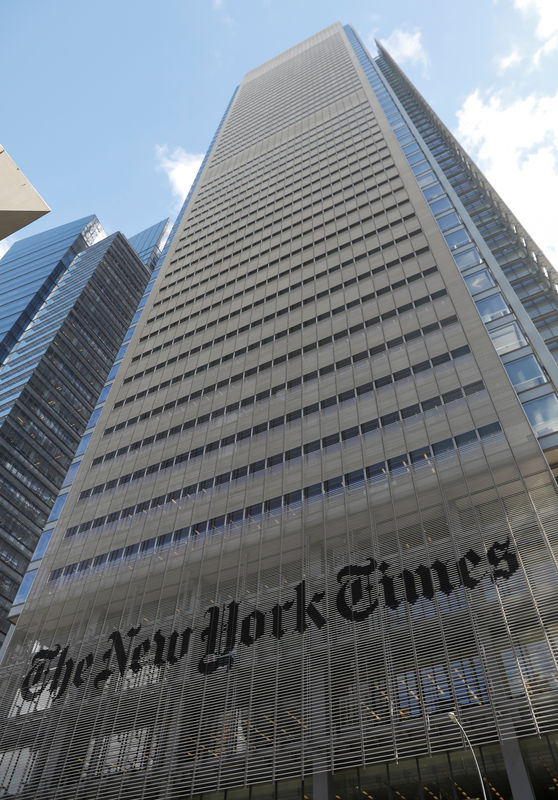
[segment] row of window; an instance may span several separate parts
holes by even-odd
[[[353,190],[353,197],[368,196],[373,189],[380,196],[384,195],[394,196],[397,190],[403,188],[403,183],[397,174],[396,176],[389,176],[382,180],[378,180],[368,186],[363,179],[357,183],[345,185],[339,180],[332,184],[331,198],[340,197],[346,203],[349,190]],[[191,277],[189,274],[184,274],[188,269],[189,265],[181,264],[173,270],[169,271],[168,276],[181,272],[181,276],[172,282],[159,287],[161,292]],[[251,256],[225,267],[221,266],[220,269],[223,273],[247,266],[255,259]],[[315,203],[324,201],[321,189],[317,189],[308,195]],[[271,267],[279,263],[286,256],[280,256],[267,262],[267,266]],[[216,264],[212,264],[201,268],[197,272],[212,268]],[[289,253],[291,258],[300,253]],[[174,259],[170,264],[177,263]],[[211,274],[208,279],[216,276]]]
[[[318,379],[330,373],[348,366],[347,359],[343,359],[276,385],[223,407],[218,408],[168,429],[164,429],[156,434],[123,446],[93,459],[92,466],[96,466],[102,462],[107,461],[195,427],[247,408],[259,402],[268,400],[281,393]],[[214,385],[200,390],[138,416],[105,430],[106,435],[127,426],[172,409],[199,398],[206,393],[208,389],[216,389]],[[431,360],[427,360],[378,379],[378,383],[384,385],[401,380],[413,373],[416,374],[449,359],[448,354],[440,354]],[[466,345],[450,351],[454,359],[471,351]],[[415,338],[439,329],[438,324],[434,322],[434,328],[430,325],[420,330]],[[361,394],[373,386],[374,382],[370,382],[356,388],[356,392]],[[457,321],[455,316],[441,321],[440,328]],[[352,358],[358,360],[358,354]]]
[[[335,214],[335,209],[343,208],[345,216],[365,206],[369,208],[382,204],[382,197],[373,202],[365,190],[348,198],[343,196],[335,202],[331,201],[340,193],[323,198],[320,203],[313,202],[293,204],[278,199],[270,212],[268,204],[255,211],[252,203],[246,206],[248,214],[238,215],[238,205],[235,204],[235,211],[225,216],[235,219],[220,226],[208,223],[202,226],[201,230],[206,229],[210,232],[203,234],[202,238],[214,237],[220,234],[226,236],[225,229],[232,227],[235,231],[244,219],[243,229],[250,227],[251,231],[260,229],[254,227],[259,223],[261,229],[274,225],[278,226],[277,231],[292,229],[295,224],[308,221],[317,217],[322,219],[323,224],[333,219]],[[387,197],[390,206],[381,208],[378,213],[386,214],[398,206],[392,202],[393,197]],[[170,298],[177,296],[179,292],[157,301],[154,306],[161,304]],[[188,228],[189,236],[191,230],[196,230],[195,224],[191,223]],[[175,281],[171,284],[166,284],[163,288],[167,289],[178,283]],[[357,197],[364,197],[364,202],[358,205]],[[363,156],[367,155],[368,149],[363,147]],[[401,202],[410,206],[407,198]],[[204,279],[201,284],[209,279]]]
[[[285,63],[276,67],[274,71],[278,79],[272,83],[272,89],[268,78],[256,78],[241,85],[237,100],[227,120],[212,163],[219,164],[272,135],[280,128],[294,125],[311,114],[316,114],[324,108],[360,89],[360,82],[347,52],[339,40],[334,40],[311,52],[301,53],[293,64]],[[293,65],[296,70],[296,82],[293,86]]]
[[[371,381],[341,393],[265,421],[194,449],[134,471],[80,492],[79,500],[84,499],[186,462],[228,446],[274,430],[280,427],[351,400],[361,397],[386,384],[383,379]],[[343,441],[358,435],[405,420],[435,408],[481,391],[485,388],[481,380],[463,387],[454,389],[389,413],[371,421],[341,432],[341,437]],[[397,380],[415,374],[412,367],[397,372]],[[443,360],[450,361],[450,355],[446,352]],[[437,356],[437,363],[442,363],[441,356]],[[198,421],[192,420],[194,424]]]
[[[486,324],[500,318],[510,318],[512,313],[492,276],[487,269],[471,275],[465,274],[465,282],[472,296],[481,291],[493,291],[490,295],[477,299],[475,303],[482,321]],[[554,392],[532,400],[521,400],[524,410],[536,436],[541,437],[558,431],[558,398]],[[504,365],[517,392],[545,383],[547,378],[533,354],[527,354],[522,358]],[[528,343],[517,322],[513,318],[498,328],[488,331],[500,356]],[[420,169],[426,169],[427,181],[423,182],[417,178],[425,196],[439,224],[444,218],[446,208],[438,209],[438,198],[443,198],[447,205],[449,201],[426,161],[422,160]],[[408,159],[413,152],[418,152],[418,146],[392,101],[386,96],[382,103],[391,107],[387,114]],[[444,236],[451,251],[471,241],[465,227]],[[507,230],[488,232],[487,244],[498,258],[497,242],[504,239],[506,248],[510,245],[511,233]],[[470,166],[459,152],[459,162],[450,170],[442,162],[442,167],[450,182],[457,176],[467,177],[467,170]],[[479,255],[475,247],[453,255],[458,267],[463,270],[462,258],[471,253],[476,260]],[[451,154],[450,160],[455,161],[455,155]],[[417,174],[415,165],[412,170]],[[425,159],[421,151],[420,158]],[[524,247],[526,242],[522,239]]]
[[[210,362],[201,365],[185,374],[185,377],[204,371],[227,361],[248,351],[256,349],[266,343],[280,339],[302,328],[302,322],[298,325],[270,336],[265,339],[253,343],[247,347],[219,357]],[[204,348],[205,345],[194,349],[180,353],[164,361],[159,362],[139,372],[133,374],[124,379],[123,383],[124,385],[151,374],[188,357]],[[350,306],[344,305],[325,313],[324,319],[343,312]],[[419,299],[414,301],[414,305],[426,303],[429,299]],[[149,354],[152,354],[163,348],[163,344],[152,349]],[[304,326],[316,324],[316,320],[312,319],[305,322]],[[387,316],[394,316],[396,311],[386,312]],[[225,335],[222,337],[212,341],[213,344],[224,339]],[[352,305],[359,305],[361,301],[357,299]],[[413,304],[408,304],[406,310],[412,307]],[[369,326],[376,323],[371,322],[365,323]],[[141,358],[143,354],[140,354],[136,359]],[[436,294],[438,296],[442,296],[435,292],[432,297]],[[387,318],[385,314],[381,318]],[[429,249],[425,247],[425,252]],[[390,289],[386,289],[386,294],[389,290]],[[431,297],[427,294],[426,298]],[[379,321],[380,317],[375,318]],[[232,334],[236,335],[237,331]]]
[[[156,550],[162,550],[170,545],[185,541],[190,537],[206,533],[215,533],[227,527],[257,520],[265,514],[277,514],[300,508],[302,502],[320,501],[325,497],[338,494],[348,488],[359,488],[366,480],[373,482],[423,464],[432,464],[431,459],[442,456],[456,450],[467,449],[501,432],[501,427],[497,421],[489,424],[394,457],[287,493],[283,495],[250,505],[207,520],[202,521],[156,537],[53,570],[49,576],[49,582],[78,573],[82,578],[90,571],[109,565],[115,565],[124,560],[150,555]],[[160,507],[165,498],[156,498],[110,514],[67,530],[66,537],[95,528]],[[182,494],[179,490],[169,502],[175,502]]]
[[[191,316],[197,316],[221,305],[262,287],[267,287],[271,281],[279,281],[282,277],[291,276],[292,272],[302,268],[299,266],[289,266],[286,270],[277,271],[261,280],[250,284],[230,295],[221,297],[217,301],[194,312]],[[195,296],[181,303],[174,303],[172,307],[155,315],[147,320],[147,325],[153,322],[199,301],[201,297]],[[192,290],[203,283],[208,282],[212,278],[207,278],[197,284],[190,284],[186,287],[154,303],[153,308],[161,304],[185,294],[190,294]],[[239,279],[238,275],[223,284],[218,285],[204,291],[202,299],[221,291],[227,287],[236,285]],[[411,217],[400,212],[403,208],[410,205],[407,200],[393,204],[389,209],[393,211],[397,210],[401,213],[397,221],[402,221]],[[291,289],[309,282],[335,270],[325,270],[320,273],[316,273],[312,276],[308,276],[304,281],[300,281],[296,284],[291,284]],[[248,273],[243,273],[240,277],[243,281],[250,275],[255,274],[260,271],[260,267],[252,270]],[[150,333],[139,340],[143,341],[153,334]],[[362,205],[369,207],[368,201]]]
[[[377,125],[371,124],[371,114],[364,115],[364,119],[355,118],[355,114],[346,113],[342,126],[337,125],[336,132],[322,137],[322,142],[312,148],[301,145],[301,136],[278,148],[252,159],[247,159],[240,167],[213,180],[207,180],[198,195],[196,208],[190,217],[188,231],[183,231],[179,241],[188,243],[192,235],[194,242],[214,233],[226,235],[228,229],[251,226],[275,217],[275,213],[266,206],[256,207],[248,201],[248,193],[241,199],[245,187],[249,186],[249,195],[258,199],[267,198],[269,189],[273,192],[273,208],[288,217],[293,214],[292,203],[281,203],[281,195],[277,195],[277,182],[300,176],[302,172],[312,174],[326,167],[333,161],[341,161],[349,165],[360,159],[369,159],[387,148]],[[230,203],[233,196],[239,203]],[[224,206],[221,214],[216,210]]]
[[[181,354],[181,358],[195,354],[250,330],[264,325],[307,305],[315,304],[324,297],[330,296],[363,280],[370,279],[372,272],[368,269],[360,275],[335,284],[295,302],[277,309],[261,318],[257,318],[248,323],[225,333],[190,350],[186,355]],[[410,276],[401,279],[380,289],[363,294],[349,303],[339,306],[312,319],[305,320],[302,324],[302,328],[310,326],[321,320],[334,316],[342,311],[365,303],[401,288],[437,271],[438,267],[434,266],[425,271],[419,271]],[[131,361],[136,361],[174,345],[219,324],[277,297],[273,294],[204,325],[190,330],[134,357]],[[175,325],[187,323],[189,318],[184,318],[152,334],[158,334]],[[291,287],[286,287],[282,293],[288,293]],[[384,271],[382,267],[376,271]],[[266,343],[263,339],[261,345]]]
[[[220,265],[230,265],[230,262],[244,253],[249,253],[243,261],[238,261],[234,266],[241,266],[250,262],[256,257],[261,258],[266,254],[271,254],[276,251],[282,251],[286,245],[281,236],[277,235],[265,237],[270,240],[274,239],[278,240],[266,248],[260,247],[259,241],[249,243],[218,258],[213,258],[211,250],[194,259],[189,259],[187,264],[182,264],[179,269],[184,270],[189,269],[195,265],[200,264],[198,268],[184,276],[189,279],[193,276],[214,268]],[[330,181],[331,194],[337,185],[344,190],[362,183],[364,189],[365,181],[373,178],[379,174],[386,174],[385,183],[398,176],[396,169],[388,164],[387,169],[383,162],[388,161],[393,162],[390,154],[378,159],[381,166],[375,169],[370,165],[364,170],[360,167],[342,178],[338,178]],[[314,191],[319,191],[321,198],[323,193],[323,179],[317,178],[308,185],[318,184],[319,188]],[[185,254],[171,260],[171,265],[187,258]],[[289,249],[298,251],[306,249],[300,245]],[[380,186],[383,182],[374,179],[374,187]],[[226,251],[228,247],[224,246],[215,252]],[[296,196],[296,192],[291,192],[291,196]],[[176,269],[169,273],[175,274]],[[304,238],[298,235],[297,239]]]
[[[312,341],[302,347],[294,349],[286,353],[230,376],[187,395],[181,397],[105,429],[104,436],[114,432],[156,415],[167,412],[200,396],[204,396],[252,376],[260,373],[317,349],[364,330],[396,315],[398,310],[394,309],[381,315],[359,323],[316,341]],[[331,365],[320,368],[320,373],[340,369],[351,364],[355,364],[370,357],[450,325],[458,320],[455,314],[374,346],[344,358]],[[204,371],[209,367],[205,364],[155,386],[137,393],[134,399],[140,399],[153,392],[179,382],[195,374]],[[431,295],[414,301],[416,306],[431,301]],[[409,303],[402,307],[405,311],[412,308],[413,304]],[[319,375],[317,370],[312,374]]]
[[[314,230],[311,223],[313,218],[311,205],[304,205],[308,213],[303,216],[302,209],[295,214],[290,210],[282,215],[277,207],[273,214],[267,215],[269,220],[258,225],[255,219],[249,219],[242,225],[238,216],[235,224],[229,234],[214,228],[202,236],[188,238],[185,245],[176,249],[174,255],[184,250],[182,258],[188,258],[206,249],[204,253],[189,264],[197,263],[202,259],[226,250],[236,244],[244,241],[248,238],[253,240],[256,234],[270,233],[258,236],[257,242],[267,241],[277,236],[285,237],[290,232],[300,236]],[[333,171],[329,163],[327,175],[339,175],[344,178],[360,170],[364,176],[363,165],[367,172],[371,165],[386,158],[379,155],[377,150],[363,146],[358,154],[349,159],[343,159],[343,163],[337,162]],[[307,185],[324,181],[324,172],[308,171],[306,175],[298,169],[295,181],[288,186],[292,189],[294,184]],[[207,249],[216,243],[221,245],[216,249]],[[268,181],[265,192],[270,193],[271,187]],[[285,174],[279,179],[285,187]],[[358,169],[351,172],[347,170],[356,165]],[[245,183],[242,190],[246,190]],[[325,226],[325,219],[321,224]]]
[[[191,290],[202,286],[227,273],[236,272],[235,276],[226,282],[204,290],[203,297],[204,298],[238,282],[240,266],[244,266],[245,262],[221,270],[183,288],[166,297],[162,297],[153,304],[154,308],[182,294],[191,292]],[[294,258],[291,256],[288,268],[279,273],[276,269],[269,275],[268,280],[274,280],[310,265],[322,259],[323,256],[314,257],[293,265]],[[279,264],[283,259],[279,258],[260,266],[242,272],[241,278],[245,279],[257,273]],[[384,213],[388,213],[409,204],[405,194],[399,201],[384,208]],[[355,193],[352,199],[356,206],[357,197],[365,197],[368,205],[372,202],[369,197],[369,193],[366,189]],[[330,207],[346,206],[352,204],[342,192],[338,192],[341,199]],[[167,289],[177,285],[183,286],[184,276],[172,282],[159,288],[160,293]],[[201,297],[196,297],[191,302],[199,301]],[[388,199],[392,200],[394,196],[390,195]],[[185,269],[181,266],[180,270]]]
[[[352,183],[360,182],[383,172],[394,164],[391,155],[382,139],[377,145],[370,133],[361,147],[355,147],[348,157],[338,157],[333,161],[327,158],[324,166],[320,167],[320,161],[300,157],[295,169],[288,175],[282,170],[268,171],[259,178],[252,177],[252,171],[238,179],[235,174],[234,188],[227,192],[220,188],[214,198],[222,202],[205,203],[201,195],[197,197],[196,209],[189,220],[188,235],[183,235],[180,241],[185,243],[173,253],[185,252],[182,258],[201,251],[216,241],[228,241],[231,246],[235,240],[230,234],[236,235],[238,230],[252,231],[254,224],[267,218],[275,227],[284,220],[295,219],[298,226],[301,219],[300,212],[312,203],[320,205],[334,197],[343,181],[352,178]],[[229,213],[219,215],[218,208],[223,205],[222,196],[231,194],[228,204],[223,210]],[[231,217],[231,223],[217,227],[221,223]],[[205,229],[212,231],[208,234],[195,235]],[[171,276],[181,269],[183,265],[173,269]],[[206,255],[196,258],[196,263],[203,259]],[[234,195],[233,212],[230,206]],[[196,219],[200,220],[202,225],[196,225]],[[376,181],[369,188],[376,188]],[[277,234],[281,233],[282,228],[277,228]],[[194,237],[191,241],[190,228]],[[326,207],[332,207],[330,201]],[[273,206],[273,214],[269,213]],[[218,223],[214,218],[218,216]]]
[[[298,137],[302,144],[310,148],[312,142],[318,142],[312,146],[312,150],[319,150],[322,143],[320,140],[324,138],[323,134],[333,137],[339,128],[340,116],[343,123],[342,115],[338,114],[337,116],[322,125],[318,127],[318,131],[316,133],[316,126],[308,133],[303,134]],[[374,119],[368,107],[368,117],[373,125]],[[210,185],[207,191],[215,191],[217,187]],[[290,148],[284,146],[280,149],[284,152],[290,150]],[[271,164],[277,159],[268,159],[265,160]],[[242,141],[244,137],[239,134]]]
[[[268,186],[274,174],[291,176],[306,162],[310,167],[329,162],[334,156],[342,157],[347,141],[360,142],[363,138],[378,137],[383,141],[377,122],[368,103],[364,102],[348,110],[344,110],[321,125],[310,130],[263,154],[259,154],[245,160],[241,166],[215,178],[206,180],[198,195],[196,207],[191,216],[192,221],[199,220],[202,224],[207,222],[210,210],[223,207],[229,217],[237,214],[237,206],[230,200],[238,197],[240,187],[250,180],[251,188],[251,195],[257,197],[260,190]],[[275,164],[275,173],[269,171]],[[183,231],[182,241],[187,238]]]

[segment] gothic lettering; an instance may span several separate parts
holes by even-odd
[[[378,609],[380,601],[375,586],[374,573],[384,606],[395,611],[404,601],[412,606],[421,599],[432,601],[437,590],[449,597],[459,584],[470,590],[474,590],[488,573],[482,571],[483,558],[470,548],[455,564],[459,581],[455,586],[451,581],[448,563],[437,559],[429,566],[420,563],[415,569],[406,568],[396,575],[390,574],[391,564],[369,557],[363,565],[346,565],[337,574],[336,612],[344,619],[356,624],[365,621]],[[94,677],[93,686],[100,689],[115,672],[123,678],[128,669],[135,675],[148,663],[160,668],[177,664],[190,650],[194,629],[190,628],[165,634],[159,629],[151,637],[137,643],[133,641],[142,629],[138,626],[130,628],[125,635],[130,640],[127,647],[120,631],[113,631],[108,638],[111,646],[100,657],[105,666]],[[209,676],[220,668],[231,669],[239,646],[251,647],[266,633],[266,612],[255,608],[239,620],[239,603],[233,600],[223,607],[213,606],[206,611],[207,624],[199,633],[204,656],[198,661],[198,672]],[[78,689],[86,683],[86,674],[93,667],[94,657],[91,652],[76,663],[69,655],[70,646],[61,647],[58,643],[53,649],[42,649],[33,655],[30,669],[23,679],[20,692],[25,701],[34,701],[47,689],[54,701],[60,699],[72,683]],[[310,595],[304,580],[294,587],[294,598],[274,605],[268,612],[267,633],[279,641],[289,632],[303,636],[312,625],[320,631],[328,622],[319,604],[326,598],[324,589]],[[510,548],[509,536],[503,543],[495,541],[486,554],[492,580],[507,579],[519,569],[518,557]],[[293,608],[294,628],[285,628],[285,616]]]
[[[76,668],[74,675],[73,680],[74,685],[78,688],[85,683],[85,679],[83,677],[83,673],[91,667],[93,663],[93,655],[94,654],[90,653],[87,655],[77,663]]]
[[[288,601],[283,604],[276,604],[272,609],[272,636],[280,640],[286,632],[283,626],[283,612],[291,609],[293,605],[293,601]]]
[[[510,541],[509,536],[504,543],[495,542],[488,551],[487,555],[489,562],[493,568],[493,575],[494,579],[501,578],[508,578],[519,569],[519,563],[516,555],[509,551]],[[507,569],[503,569],[499,567],[503,562],[507,565]]]
[[[98,673],[94,681],[94,686],[96,689],[100,688],[100,684],[106,681],[115,671],[109,668],[113,655],[115,656],[119,673],[123,677],[127,667],[128,653],[126,652],[120,632],[115,631],[107,637],[112,643],[110,648],[103,654],[102,659],[107,665],[105,669]],[[127,636],[131,639],[140,632],[141,626],[137,628],[132,628],[127,632]]]
[[[375,611],[378,605],[378,600],[372,596],[372,587],[369,577],[376,568],[376,561],[370,557],[366,566],[352,565],[345,567],[338,572],[337,579],[341,586],[336,599],[337,612],[345,619],[359,622],[365,619]],[[367,605],[359,610],[355,608],[363,600],[367,600]]]
[[[263,612],[256,610],[254,610],[243,619],[241,626],[241,635],[240,642],[246,646],[250,646],[265,633],[265,616]],[[254,622],[254,629],[252,634],[252,622]]]
[[[23,680],[21,688],[21,694],[24,700],[31,701],[38,697],[46,686],[49,679],[49,667],[51,660],[57,656],[61,649],[60,645],[56,645],[54,650],[45,649],[41,649],[33,656],[32,663],[32,667]]]
[[[236,645],[236,637],[238,618],[238,612],[239,602],[231,601],[226,607],[228,614],[219,627],[220,609],[214,606],[208,610],[210,620],[207,627],[202,633],[202,640],[207,643],[205,656],[199,661],[198,669],[203,674],[211,674],[221,666],[225,666],[227,670],[232,667],[234,660],[233,652]],[[225,645],[220,649],[222,643]],[[219,637],[219,646],[217,643]]]
[[[55,700],[62,696],[66,690],[70,680],[74,665],[73,659],[67,657],[69,646],[66,646],[60,653],[58,661],[52,680],[49,691]]]
[[[305,582],[303,581],[295,587],[296,597],[296,617],[297,623],[295,629],[297,632],[302,633],[309,627],[306,621],[306,615],[310,619],[319,630],[326,624],[326,620],[313,604],[319,602],[325,597],[325,592],[319,592],[314,594],[311,599],[310,603],[306,604],[306,595]]]
[[[470,589],[475,588],[480,582],[483,576],[480,578],[474,578],[471,574],[471,570],[468,565],[468,561],[472,566],[473,569],[480,564],[482,560],[480,556],[474,551],[471,548],[463,557],[458,560],[457,565],[458,571],[463,585]]]

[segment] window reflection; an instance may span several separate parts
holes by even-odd
[[[542,384],[546,382],[546,377],[540,365],[534,355],[530,354],[512,362],[505,364],[506,371],[513,385],[518,392]]]
[[[482,319],[485,323],[511,313],[503,297],[500,293],[497,293],[481,300],[476,301],[477,308]]]
[[[485,269],[468,276],[464,278],[469,292],[473,295],[494,287],[495,283],[489,271]]]
[[[558,399],[555,394],[551,394],[528,402],[523,406],[536,435],[540,436],[558,431]]]
[[[512,322],[491,331],[490,335],[498,353],[501,354],[512,351],[526,345],[527,341],[520,328],[516,322]]]

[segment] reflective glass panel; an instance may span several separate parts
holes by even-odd
[[[482,260],[479,251],[474,247],[454,255],[454,259],[460,270],[464,270],[482,263]]]
[[[482,319],[485,323],[503,316],[511,312],[510,310],[504,300],[504,299],[500,293],[497,293],[487,298],[477,301],[476,304],[477,308]]]
[[[67,472],[62,485],[62,488],[68,486],[72,483],[81,462],[79,462],[71,465]]]
[[[468,289],[471,294],[476,294],[480,292],[491,288],[495,286],[495,283],[488,270],[482,270],[466,277],[465,281]]]
[[[537,436],[541,436],[558,431],[558,399],[554,393],[525,403],[523,405],[528,418]]]
[[[33,554],[32,561],[43,557],[51,537],[53,528],[43,532],[40,538],[36,548]],[[67,495],[63,496],[67,498]]]
[[[520,328],[516,322],[512,322],[489,332],[493,342],[498,353],[501,354],[512,351],[526,345],[527,341]]]
[[[29,594],[32,584],[37,573],[37,570],[32,570],[25,574],[21,583],[18,591],[14,600],[14,605],[25,602]]]
[[[504,365],[512,383],[518,392],[542,384],[546,382],[546,377],[540,365],[534,355],[530,354]]]

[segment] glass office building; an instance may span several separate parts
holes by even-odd
[[[164,222],[138,235],[146,265],[121,233],[107,237],[95,216],[89,217],[16,243],[0,263],[0,276],[14,285],[9,303],[12,323],[4,340],[15,341],[0,368],[0,537],[2,557],[0,568],[0,641],[9,630],[7,615],[17,593],[25,592],[34,576],[27,574],[19,587],[45,524],[63,501],[56,496],[62,485],[67,486],[76,466],[66,475],[74,454],[83,450],[86,442],[79,442],[120,349],[130,321],[150,275],[152,259],[158,255]],[[44,294],[43,302],[32,310]],[[23,331],[17,330],[27,321]]]
[[[558,428],[555,347],[540,314],[553,314],[555,292],[546,292],[550,310],[529,301],[550,276],[543,256],[384,51],[372,60],[353,31],[336,24],[247,74],[233,95],[186,204],[65,502],[2,664],[1,783],[6,793],[23,798],[196,798],[200,800],[458,798],[529,799],[556,791],[558,724],[556,510],[553,449]],[[480,776],[462,730],[476,747]]]
[[[8,615],[9,622],[15,623],[27,597],[39,568],[58,518],[65,503],[88,443],[91,438],[125,354],[159,271],[158,263],[164,256],[164,249],[169,233],[170,221],[165,219],[132,237],[128,240],[144,264],[150,271],[149,281],[146,286],[108,374],[104,385],[97,398],[95,406],[87,423],[59,492],[53,504],[48,518],[19,587]],[[0,661],[3,654],[0,650]]]
[[[77,254],[106,235],[97,218],[92,215],[15,242],[0,261],[0,365],[4,362],[9,352],[63,273]]]

